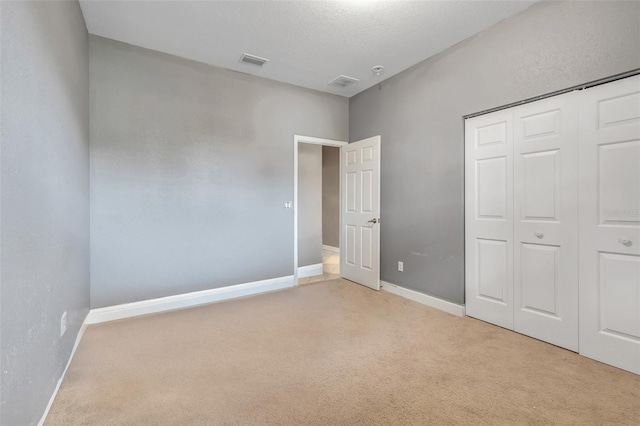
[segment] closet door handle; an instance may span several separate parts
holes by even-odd
[[[618,239],[619,243],[625,246],[629,247],[632,245],[632,241],[627,237],[622,237]]]
[[[542,239],[544,236],[545,235],[541,232],[535,232],[535,234],[534,234],[538,239]]]

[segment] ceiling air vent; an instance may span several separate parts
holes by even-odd
[[[358,79],[342,75],[340,75],[328,83],[330,85],[337,86],[343,88],[351,85],[356,83],[360,80]]]
[[[244,52],[240,59],[240,63],[241,62],[258,66],[262,67],[265,63],[269,61],[268,59],[245,53]]]

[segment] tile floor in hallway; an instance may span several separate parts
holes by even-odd
[[[299,279],[299,284],[306,284],[315,282],[322,281],[330,280],[340,278],[340,257],[338,252],[327,250],[323,248],[322,250],[323,268],[323,274],[319,275],[302,278]]]

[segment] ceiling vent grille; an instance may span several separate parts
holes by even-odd
[[[253,55],[248,54],[244,52],[240,59],[240,63],[241,62],[258,66],[262,67],[265,63],[269,61],[269,59],[264,58]]]
[[[328,83],[330,85],[339,87],[344,88],[353,84],[358,83],[359,79],[342,75],[340,75]]]

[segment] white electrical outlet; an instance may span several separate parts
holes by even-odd
[[[403,272],[403,263],[402,261],[398,261],[398,271]]]
[[[66,311],[62,314],[60,322],[60,334],[61,338],[65,333],[67,328],[67,313]]]

